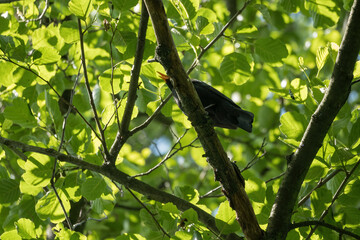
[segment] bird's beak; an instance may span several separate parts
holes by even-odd
[[[156,72],[158,73],[160,78],[164,80],[165,82],[170,79],[170,77],[160,72]]]

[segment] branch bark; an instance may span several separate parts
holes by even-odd
[[[56,158],[60,161],[73,164],[83,169],[87,169],[101,174],[112,180],[117,182],[125,187],[136,191],[150,199],[163,203],[167,203],[170,202],[177,206],[178,210],[185,211],[191,208],[197,212],[200,221],[213,232],[222,239],[236,240],[241,238],[235,234],[228,234],[230,235],[221,234],[215,223],[215,218],[203,210],[187,201],[184,200],[166,192],[159,190],[141,181],[134,178],[119,170],[115,166],[109,165],[104,165],[100,166],[86,162],[79,158],[61,153],[53,149],[28,145],[17,141],[4,138],[0,136],[0,144],[4,145],[13,150],[17,150],[23,152],[35,152]]]
[[[271,213],[267,230],[267,239],[285,239],[289,228],[293,209],[296,203],[298,194],[305,176],[308,171],[313,160],[322,144],[325,137],[334,119],[343,105],[345,104],[351,89],[351,82],[353,78],[353,72],[356,59],[359,53],[360,45],[360,28],[357,26],[360,21],[360,0],[355,0],[350,15],[346,31],[343,38],[333,71],[329,87],[322,101],[313,115],[301,141],[300,146],[296,152],[294,153],[278,192]]]
[[[196,131],[203,147],[208,161],[213,168],[215,173],[216,180],[220,181],[222,185],[224,194],[226,195],[232,208],[236,211],[237,218],[247,239],[261,239],[263,234],[261,229],[258,224],[252,207],[247,195],[242,184],[241,179],[236,170],[228,158],[223,148],[205,111],[193,86],[189,80],[180,60],[174,43],[171,35],[164,8],[161,0],[144,0],[150,16],[157,40],[158,45],[156,49],[155,59],[161,63],[173,82],[174,88],[181,101],[185,111]]]
[[[114,165],[117,156],[122,146],[130,135],[129,132],[129,127],[133,110],[137,96],[138,81],[145,47],[145,43],[146,33],[148,22],[149,16],[145,6],[143,2],[142,3],[141,17],[140,21],[138,33],[138,38],[134,62],[133,67],[131,73],[131,77],[127,100],[119,131],[113,144],[110,150],[110,157],[109,162]]]

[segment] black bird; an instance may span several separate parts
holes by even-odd
[[[214,126],[223,128],[232,129],[237,129],[238,127],[248,132],[252,132],[252,126],[254,115],[253,113],[246,111],[242,109],[237,105],[229,98],[211,86],[203,82],[198,80],[192,79],[191,82],[192,82],[204,108],[208,113],[214,124]],[[181,110],[183,110],[181,103],[174,89],[169,76],[168,76],[159,72],[160,76],[166,83],[172,92],[174,97],[175,101]]]
[[[59,108],[62,115],[65,115],[67,113],[69,106],[67,103],[70,103],[72,91],[72,89],[65,89],[61,97],[58,101]],[[71,113],[76,114],[76,111],[73,109],[71,109]],[[61,100],[64,99],[65,101]]]

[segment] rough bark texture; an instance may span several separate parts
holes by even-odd
[[[275,200],[271,213],[267,230],[267,239],[285,239],[289,228],[292,214],[301,185],[309,169],[311,164],[323,142],[324,139],[334,119],[346,101],[350,92],[353,75],[354,66],[360,49],[360,30],[359,26],[360,20],[360,0],[355,0],[350,15],[347,28],[341,44],[334,68],[330,84],[328,89],[322,101],[313,115],[301,141],[299,148],[293,155]]]
[[[247,239],[262,239],[263,232],[258,224],[250,202],[242,184],[241,179],[233,165],[228,158],[223,148],[205,111],[202,106],[197,94],[186,73],[180,60],[171,36],[164,8],[161,0],[146,0],[145,3],[152,21],[153,26],[157,40],[158,45],[156,51],[156,60],[162,64],[173,83],[174,88],[183,106],[185,111],[196,131],[203,147],[208,161],[213,168],[215,173],[216,179],[221,182],[224,194],[227,196],[231,206],[236,212],[238,220]]]

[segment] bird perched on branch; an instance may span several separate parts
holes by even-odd
[[[237,105],[229,98],[214,88],[207,84],[203,82],[198,80],[193,79],[191,80],[204,108],[208,113],[214,124],[214,126],[224,128],[231,129],[235,129],[240,128],[248,132],[252,132],[252,126],[254,115],[253,113],[246,111],[242,109]],[[177,94],[174,90],[169,76],[168,76],[159,72],[160,76],[166,83],[172,92],[174,97],[175,101],[181,110],[183,111],[182,106]]]

